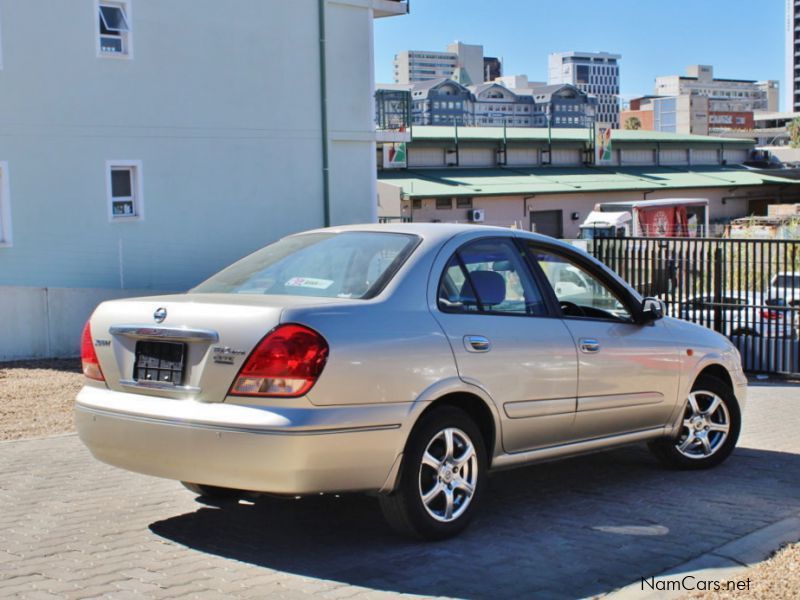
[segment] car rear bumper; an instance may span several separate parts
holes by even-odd
[[[391,482],[389,477],[405,443],[405,426],[411,405],[405,403],[321,408],[281,408],[198,402],[118,392],[87,386],[78,395],[75,410],[76,425],[80,438],[96,458],[111,465],[140,473],[189,482],[256,491],[294,495],[323,492],[380,490]]]

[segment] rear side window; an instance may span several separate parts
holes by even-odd
[[[419,237],[412,235],[376,232],[345,232],[341,233],[318,233],[299,235],[285,238],[248,256],[213,276],[190,291],[190,293],[224,293],[332,297],[361,299],[371,297],[380,292],[418,244]]]
[[[472,242],[461,247],[450,259],[442,275],[438,290],[438,307],[445,312],[531,315],[542,316],[546,314],[546,308],[539,288],[531,277],[519,252],[509,239],[487,239]]]

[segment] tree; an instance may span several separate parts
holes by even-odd
[[[642,128],[642,124],[639,118],[632,116],[626,119],[623,127],[627,130],[638,130]]]
[[[796,117],[789,125],[789,130],[790,146],[793,148],[800,148],[800,117]]]

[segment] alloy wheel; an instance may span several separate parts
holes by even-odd
[[[674,446],[680,454],[690,459],[703,459],[713,455],[722,447],[729,434],[731,423],[730,414],[725,402],[719,395],[709,391],[698,390],[690,393],[688,398],[681,429],[681,434]]]
[[[474,444],[465,432],[456,428],[444,428],[434,435],[429,442],[423,454],[419,472],[419,494],[426,512],[434,519],[441,522],[452,522],[462,515],[470,504],[475,493],[478,477],[478,459]]]

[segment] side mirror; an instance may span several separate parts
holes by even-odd
[[[665,302],[657,298],[648,297],[643,300],[642,305],[641,317],[643,322],[649,322],[658,320],[664,317],[666,310]]]

